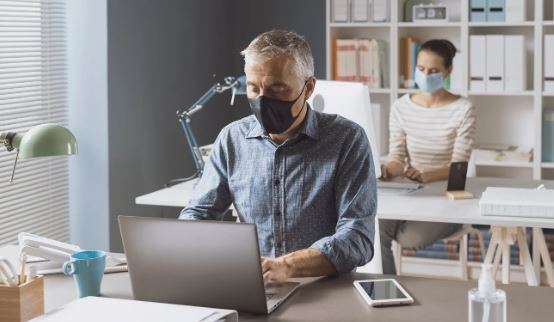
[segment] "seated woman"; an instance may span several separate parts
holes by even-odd
[[[455,46],[449,40],[429,40],[422,45],[417,57],[415,81],[419,89],[418,93],[404,95],[393,104],[390,114],[390,137],[389,160],[382,168],[382,179],[386,180],[401,176],[423,183],[447,179],[450,162],[469,161],[475,130],[475,109],[469,100],[454,94],[443,88],[443,82],[452,73],[452,62],[456,52]],[[404,247],[419,249],[451,235],[462,227],[458,224],[419,222],[392,220],[380,220],[381,249],[384,274],[396,274],[391,246],[394,239]]]

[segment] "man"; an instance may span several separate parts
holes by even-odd
[[[366,264],[373,256],[374,221],[376,209],[376,183],[368,139],[360,126],[339,116],[319,113],[311,109],[306,102],[314,90],[315,84],[313,59],[310,48],[304,38],[293,32],[274,30],[258,35],[242,53],[244,57],[248,99],[254,115],[229,124],[219,134],[201,180],[195,190],[195,194],[188,207],[181,212],[180,219],[197,219],[220,220],[232,202],[242,222],[257,224],[264,282],[282,282],[291,277],[324,276],[351,271],[358,266]]]

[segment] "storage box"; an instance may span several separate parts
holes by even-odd
[[[22,322],[27,321],[44,314],[44,282],[42,276],[38,276],[31,281],[17,286],[12,286],[0,285],[0,321],[5,322]]]

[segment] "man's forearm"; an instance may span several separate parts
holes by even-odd
[[[334,275],[338,273],[332,263],[319,251],[315,249],[310,248],[293,252],[282,257],[289,270],[289,277],[302,277],[323,276]]]

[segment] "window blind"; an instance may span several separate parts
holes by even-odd
[[[8,131],[22,133],[27,132],[33,126],[44,123],[53,123],[67,126],[66,15],[66,0],[0,0],[0,131]],[[0,245],[16,242],[18,232],[25,231],[64,241],[69,241],[69,193],[68,162],[66,157],[40,158],[19,160],[13,185],[8,182],[16,155],[15,151],[9,152],[2,146],[0,150]]]

